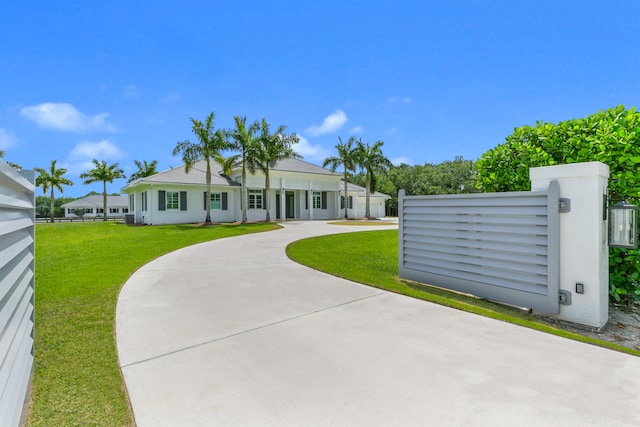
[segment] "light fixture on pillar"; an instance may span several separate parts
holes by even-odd
[[[628,248],[634,249],[638,247],[637,236],[638,210],[638,206],[629,203],[625,201],[621,201],[608,207],[609,213],[609,247]]]

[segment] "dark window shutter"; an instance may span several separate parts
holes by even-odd
[[[308,205],[309,199],[308,201],[309,197],[308,199],[309,192],[307,191],[305,191],[305,209],[309,209],[309,203]]]
[[[165,200],[166,196],[166,192],[163,190],[159,190],[158,193],[158,210],[162,211],[166,210],[166,202]]]
[[[186,211],[187,209],[187,195],[186,191],[180,191],[180,210],[182,211]]]
[[[348,201],[348,207],[349,209],[353,209],[353,197],[351,196],[349,196]]]
[[[224,210],[228,210],[228,197],[227,192],[222,192],[221,197],[221,209]]]
[[[321,194],[321,209],[327,209],[327,192],[325,191],[324,190]]]
[[[262,192],[262,209],[266,209],[266,189],[263,189]]]
[[[344,209],[345,197],[346,196],[340,196],[340,209]]]
[[[206,197],[207,195],[206,190],[203,195],[203,202],[204,206],[203,209],[206,210]]]

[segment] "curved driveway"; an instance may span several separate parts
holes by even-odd
[[[315,235],[383,228],[330,226],[324,222],[288,222],[282,230],[236,237],[191,246],[156,259],[133,274],[121,291],[116,314],[117,344],[121,366],[138,426],[311,426],[538,425],[543,426],[640,425],[640,358],[607,350],[375,289],[324,274],[289,261],[284,252],[287,243]]]

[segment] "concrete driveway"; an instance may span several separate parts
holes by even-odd
[[[383,227],[346,227],[317,222],[287,222],[283,230],[231,238],[195,245],[159,258],[137,271],[123,287],[117,306],[116,325],[120,363],[138,426],[504,426],[640,426],[640,358],[607,350],[379,290],[323,274],[290,261],[283,252],[288,243],[305,237]]]

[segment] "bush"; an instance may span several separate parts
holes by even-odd
[[[505,143],[487,151],[476,163],[478,174],[477,187],[483,191],[530,191],[529,168],[533,167],[594,161],[600,161],[610,167],[609,197],[613,202],[624,199],[631,203],[638,204],[640,200],[640,183],[636,173],[640,158],[640,114],[633,108],[627,110],[623,105],[579,119],[574,119],[554,124],[539,122],[534,126],[524,126],[516,129],[506,139]],[[610,295],[613,300],[628,302],[640,300],[640,251],[611,248],[610,253]]]

